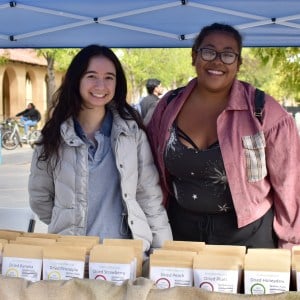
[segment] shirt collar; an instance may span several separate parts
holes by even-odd
[[[113,117],[111,111],[109,110],[107,110],[102,123],[101,128],[99,128],[97,132],[98,132],[104,135],[105,136],[110,137],[111,133]],[[77,135],[78,136],[81,138],[86,137],[86,135],[83,130],[80,124],[76,118],[73,118],[74,124],[74,128]]]

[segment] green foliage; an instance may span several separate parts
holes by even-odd
[[[0,55],[0,65],[5,65],[9,60],[7,56],[6,50],[3,55]]]
[[[300,101],[300,48],[244,48],[242,53],[243,63],[238,74],[238,79],[246,81],[264,90],[278,100],[283,102],[287,99],[294,99]],[[151,77],[157,78],[161,80],[164,87],[168,90],[186,84],[190,78],[195,76],[195,71],[191,64],[191,49],[165,49],[159,48],[157,49],[116,49],[114,50],[121,60],[127,75],[129,90],[129,100],[136,101],[145,92],[144,88],[146,80]]]
[[[3,65],[7,63],[8,61],[8,59],[6,57],[2,56],[0,56],[0,65]]]
[[[73,57],[78,53],[79,49],[72,48],[64,49],[50,48],[52,49],[41,49],[37,52],[39,56],[43,56],[47,61],[47,106],[48,108],[53,105],[52,101],[52,97],[55,92],[57,88],[55,85],[55,71],[65,72],[67,69]]]
[[[59,48],[53,48],[49,49],[39,49],[38,51],[38,55],[43,56],[46,58],[47,62],[48,62],[53,59],[54,63],[54,67],[56,71],[60,71],[62,72],[66,71],[73,57],[77,54],[80,49],[76,48],[65,48],[67,49]]]
[[[282,99],[287,99],[287,98],[299,100],[300,102],[300,48],[296,47],[289,47],[285,48],[254,48],[250,50],[261,63],[263,67],[268,66],[272,73],[267,74],[273,79],[269,82],[270,86],[276,95]]]
[[[125,70],[128,81],[129,91],[129,101],[137,101],[144,91],[145,83],[148,78],[156,78],[162,81],[162,86],[168,90],[172,88],[186,84],[190,77],[194,76],[194,70],[191,64],[191,53],[189,49],[169,49],[164,48],[150,49],[144,48],[146,49],[114,49],[116,54],[120,59]]]
[[[242,54],[243,62],[240,68],[238,75],[238,79],[248,82],[257,87],[265,91],[274,96],[278,95],[278,94],[273,83],[276,79],[276,75],[277,76],[272,67],[270,63],[263,63],[257,56],[253,49],[248,48],[244,48]]]

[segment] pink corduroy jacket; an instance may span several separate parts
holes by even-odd
[[[238,228],[242,227],[262,217],[273,205],[275,210],[274,228],[279,240],[279,247],[289,248],[300,243],[300,138],[293,117],[284,110],[282,106],[269,95],[265,95],[264,115],[262,125],[254,114],[254,102],[255,88],[247,83],[235,80],[231,90],[227,107],[219,116],[217,120],[217,131],[225,168],[237,216]],[[164,159],[165,146],[170,134],[170,129],[184,103],[197,84],[196,78],[195,78],[167,105],[168,92],[159,102],[147,127],[148,134],[156,162],[160,171],[161,182],[164,193],[164,204],[167,205],[168,185],[168,174],[165,168]]]

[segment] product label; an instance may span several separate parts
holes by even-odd
[[[233,293],[237,293],[239,277],[239,270],[218,270],[194,269],[194,283],[195,287],[199,287],[208,291],[216,292]]]
[[[32,281],[33,282],[41,280],[42,260],[40,259],[26,258],[4,257],[3,256],[2,265],[2,275],[10,277],[17,277]]]
[[[43,262],[43,279],[46,280],[68,280],[74,278],[79,278],[83,279],[84,277],[84,261],[80,261],[52,259],[44,259]]]
[[[122,264],[104,263],[90,262],[89,267],[89,279],[104,280],[114,282],[115,284],[120,285],[126,280],[131,278],[133,272],[132,269],[132,264]]]
[[[156,287],[161,289],[174,287],[175,286],[193,286],[193,272],[192,268],[166,267],[151,266],[150,269],[150,279],[154,281],[156,285]]]
[[[245,271],[244,274],[245,290],[245,294],[271,294],[284,292],[289,291],[290,279],[290,272],[283,272],[251,271]]]

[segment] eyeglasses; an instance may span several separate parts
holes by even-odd
[[[228,51],[218,52],[212,49],[208,48],[200,48],[196,51],[201,54],[201,58],[205,61],[212,61],[219,57],[224,64],[228,64],[229,65],[234,63],[239,56],[239,54],[232,52]]]

